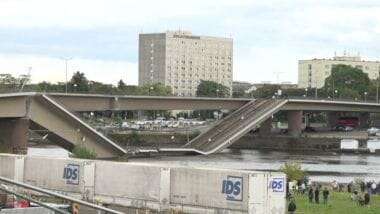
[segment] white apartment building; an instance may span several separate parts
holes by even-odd
[[[303,60],[299,60],[298,69],[298,88],[319,88],[324,87],[325,79],[330,76],[331,72],[331,68],[335,65],[341,64],[348,65],[361,69],[363,72],[367,73],[370,79],[376,79],[379,77],[380,67],[380,61],[368,61],[362,60],[360,56],[347,56],[346,54],[343,56],[336,56],[331,59],[319,59]]]
[[[214,81],[229,87],[232,92],[233,66],[233,40],[230,38],[224,38],[192,35],[192,32],[182,31],[168,31],[165,33],[139,34],[139,85],[161,83],[171,87],[174,95],[181,96],[195,96],[197,87],[201,80]]]

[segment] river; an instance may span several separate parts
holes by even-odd
[[[304,152],[295,152],[261,151],[263,150],[226,150],[222,153],[206,156],[166,156],[146,158],[133,158],[128,161],[135,162],[151,163],[162,166],[184,166],[197,167],[237,169],[248,170],[260,170],[273,171],[277,170],[286,162],[292,161],[299,162],[304,170],[306,170],[311,180],[323,182],[329,182],[336,180],[339,182],[349,182],[356,178],[362,178],[366,180],[373,180],[380,181],[380,156],[368,154],[351,154]],[[68,152],[62,148],[50,146],[45,148],[28,148],[28,156],[41,156],[68,157]]]

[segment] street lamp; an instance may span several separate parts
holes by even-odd
[[[308,88],[305,88],[305,96],[306,98],[308,96],[307,92],[308,94]]]
[[[219,96],[219,89],[216,89],[216,95],[218,99]]]
[[[336,93],[337,94],[338,94],[338,90],[334,90],[333,97],[333,101]]]
[[[68,88],[67,83],[68,85],[68,61],[73,59],[71,58],[73,57],[69,57],[67,58],[61,57],[61,59],[65,61],[65,91],[66,95],[68,92]]]
[[[151,92],[154,88],[152,85],[149,89],[149,96],[151,96]]]
[[[379,68],[377,81],[376,94],[376,103],[379,103],[379,88],[380,74],[380,66]]]
[[[364,101],[367,102],[367,96],[368,92],[364,92]]]

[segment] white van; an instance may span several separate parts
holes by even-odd
[[[342,139],[340,143],[340,149],[343,151],[351,151],[358,150],[359,146],[359,144],[358,140],[352,139]]]
[[[380,150],[380,139],[371,139],[367,141],[367,149],[368,149],[370,153],[374,153],[377,151],[375,150]]]

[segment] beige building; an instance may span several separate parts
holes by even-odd
[[[232,89],[233,67],[233,40],[230,38],[224,38],[192,35],[191,32],[183,31],[169,31],[165,33],[143,34],[139,34],[139,85],[161,83],[171,87],[174,95],[181,96],[195,96],[197,87],[201,80],[206,80],[218,82]]]
[[[301,88],[320,88],[324,86],[325,80],[331,73],[331,68],[335,65],[341,64],[350,65],[358,68],[362,70],[367,73],[370,79],[376,79],[379,77],[380,67],[380,61],[368,61],[362,60],[360,56],[336,56],[331,59],[320,59],[304,60],[300,60],[298,66],[298,87]]]

